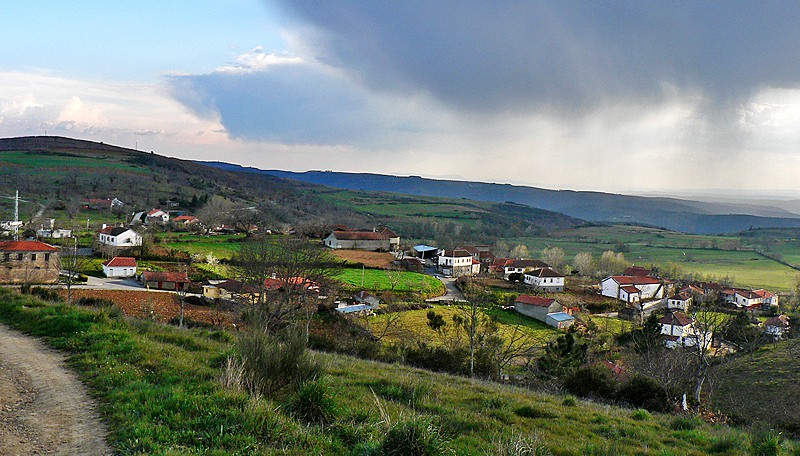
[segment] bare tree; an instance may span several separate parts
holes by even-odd
[[[458,309],[462,319],[461,324],[466,333],[469,345],[470,375],[474,377],[475,369],[475,354],[481,321],[485,316],[482,310],[488,302],[485,283],[480,280],[473,279],[465,285],[465,292],[466,304],[459,305]]]
[[[67,299],[68,303],[72,304],[72,291],[74,285],[80,281],[80,276],[82,272],[86,267],[88,262],[87,258],[79,255],[77,236],[72,239],[72,245],[67,244],[68,240],[64,239],[65,242],[62,244],[59,258],[61,270],[66,273],[61,276],[61,280],[67,291]]]
[[[590,277],[594,276],[596,272],[596,265],[593,257],[590,252],[581,252],[576,255],[574,261],[574,267],[578,270],[579,274],[583,276]]]
[[[558,271],[562,271],[565,264],[565,255],[564,250],[560,247],[556,246],[551,248],[546,248],[542,250],[541,257],[542,261],[548,264],[554,269]]]
[[[703,386],[707,378],[711,361],[712,351],[712,342],[714,331],[722,325],[725,320],[725,315],[718,310],[715,304],[709,302],[705,302],[697,305],[693,309],[692,316],[695,322],[693,328],[693,337],[695,341],[694,345],[690,347],[695,358],[694,372],[694,387],[693,395],[696,402],[700,403]]]
[[[319,295],[330,288],[333,263],[329,261],[327,253],[319,246],[302,239],[290,238],[273,239],[269,238],[262,238],[242,245],[240,251],[233,257],[232,262],[241,280],[249,287],[252,300],[258,307],[263,318],[263,328],[265,332],[284,327],[301,313],[306,317],[306,336],[308,336],[311,317],[316,306]]]

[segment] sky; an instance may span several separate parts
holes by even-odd
[[[787,1],[496,1],[408,0],[403,2],[278,0],[173,0],[166,2],[11,0],[0,7],[5,19],[0,41],[0,136],[56,135],[99,141],[186,159],[223,161],[265,169],[367,172],[529,185],[549,188],[619,192],[662,192],[712,189],[736,192],[800,189],[800,3]]]

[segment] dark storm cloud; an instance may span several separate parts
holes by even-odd
[[[373,133],[380,128],[374,116],[364,112],[366,102],[362,93],[350,84],[345,83],[335,75],[327,73],[314,65],[293,63],[276,65],[256,71],[219,71],[205,75],[171,76],[168,80],[172,96],[197,114],[206,117],[218,116],[230,135],[235,138],[263,141],[277,141],[291,143],[357,143],[368,140]]]
[[[419,89],[452,106],[472,111],[523,112],[545,108],[563,112],[586,111],[603,102],[631,98],[641,101],[659,101],[670,86],[682,91],[699,91],[716,104],[734,101],[763,86],[796,86],[800,77],[800,4],[795,2],[605,1],[548,1],[468,2],[448,0],[388,2],[369,0],[339,0],[332,2],[294,0],[282,2],[287,11],[321,31],[315,45],[321,59],[334,66],[352,70],[372,88],[402,92]]]

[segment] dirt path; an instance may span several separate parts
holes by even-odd
[[[0,325],[0,455],[109,455],[113,453],[104,441],[106,429],[99,419],[94,401],[86,394],[84,387],[73,373],[66,368],[64,355],[46,347],[39,341]]]

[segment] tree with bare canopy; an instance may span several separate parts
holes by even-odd
[[[244,244],[232,259],[237,275],[249,289],[251,302],[256,306],[263,330],[268,332],[285,327],[303,317],[307,338],[311,319],[315,312],[320,298],[332,285],[331,276],[333,269],[327,253],[320,245],[315,245],[304,239],[263,237]]]

